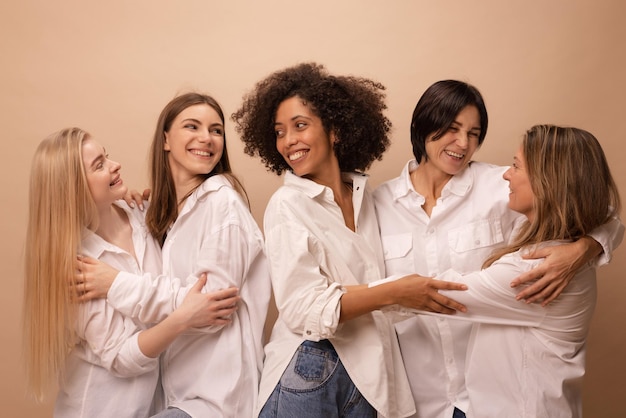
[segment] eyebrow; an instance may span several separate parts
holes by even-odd
[[[302,118],[309,120],[312,120],[312,118],[307,116],[298,114],[298,115],[293,116],[288,120],[293,121],[297,119]],[[284,123],[280,122],[275,122],[274,125],[281,125]]]
[[[103,148],[103,149],[102,153],[97,156],[89,165],[90,168],[94,167],[95,164],[99,162],[103,160],[105,160],[104,159],[106,155],[106,149]]]

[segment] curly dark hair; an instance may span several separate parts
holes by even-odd
[[[376,160],[382,159],[382,155],[390,143],[388,136],[391,129],[391,121],[382,113],[386,108],[384,91],[385,87],[380,83],[361,77],[330,75],[322,64],[311,63],[303,63],[273,73],[263,80],[257,83],[254,90],[246,95],[239,110],[232,114],[231,118],[236,124],[235,128],[245,145],[244,150],[250,156],[258,155],[269,170],[279,175],[290,167],[276,148],[275,119],[277,109],[284,100],[297,96],[302,99],[321,120],[326,133],[334,132],[337,139],[334,145],[334,152],[337,157],[341,171],[364,171]]]

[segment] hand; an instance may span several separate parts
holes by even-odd
[[[74,278],[73,285],[75,293],[79,302],[85,302],[94,299],[106,297],[109,289],[117,276],[119,271],[99,260],[86,256],[78,256],[75,265],[77,273]]]
[[[526,259],[546,258],[540,265],[514,279],[510,286],[514,288],[526,283],[534,282],[516,295],[516,300],[523,300],[527,303],[541,302],[541,306],[546,306],[559,296],[575,275],[578,269],[597,256],[602,250],[600,245],[590,237],[583,237],[576,242],[537,249],[523,256]]]
[[[400,279],[395,282],[400,286],[397,299],[397,303],[403,306],[424,311],[446,314],[454,314],[457,310],[463,312],[467,311],[466,307],[452,299],[438,293],[438,290],[467,290],[467,286],[464,284],[439,280],[414,274]]]
[[[133,208],[135,207],[135,204],[137,204],[140,210],[143,211],[144,207],[143,201],[148,201],[151,193],[151,189],[144,189],[143,193],[140,194],[137,190],[130,190],[125,194],[123,198],[130,207]]]
[[[241,299],[238,293],[238,289],[233,287],[208,293],[202,293],[202,289],[207,280],[207,276],[204,272],[189,291],[182,303],[173,314],[180,315],[184,320],[188,328],[198,328],[213,325],[226,325],[233,321],[230,318],[237,308],[237,304]]]

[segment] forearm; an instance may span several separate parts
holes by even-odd
[[[138,344],[141,351],[146,357],[156,358],[183,332],[188,328],[184,321],[174,312],[158,324],[148,329],[141,332],[138,337]]]
[[[387,306],[394,304],[393,291],[395,284],[391,283],[386,283],[373,287],[368,287],[367,285],[349,286],[344,288],[348,291],[341,297],[341,306],[340,323],[350,320],[362,315]]]

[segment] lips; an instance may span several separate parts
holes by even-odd
[[[452,158],[462,159],[465,155],[466,154],[462,154],[447,150],[444,152],[449,156],[454,157]]]
[[[189,151],[195,155],[203,157],[209,157],[213,156],[213,153],[209,152],[211,151],[193,149]]]
[[[308,152],[308,150],[301,150],[297,151],[288,155],[289,162],[290,161],[294,161],[299,159],[305,156]]]
[[[112,187],[122,182],[122,180],[120,176],[119,176],[115,178],[110,184],[111,188]]]

